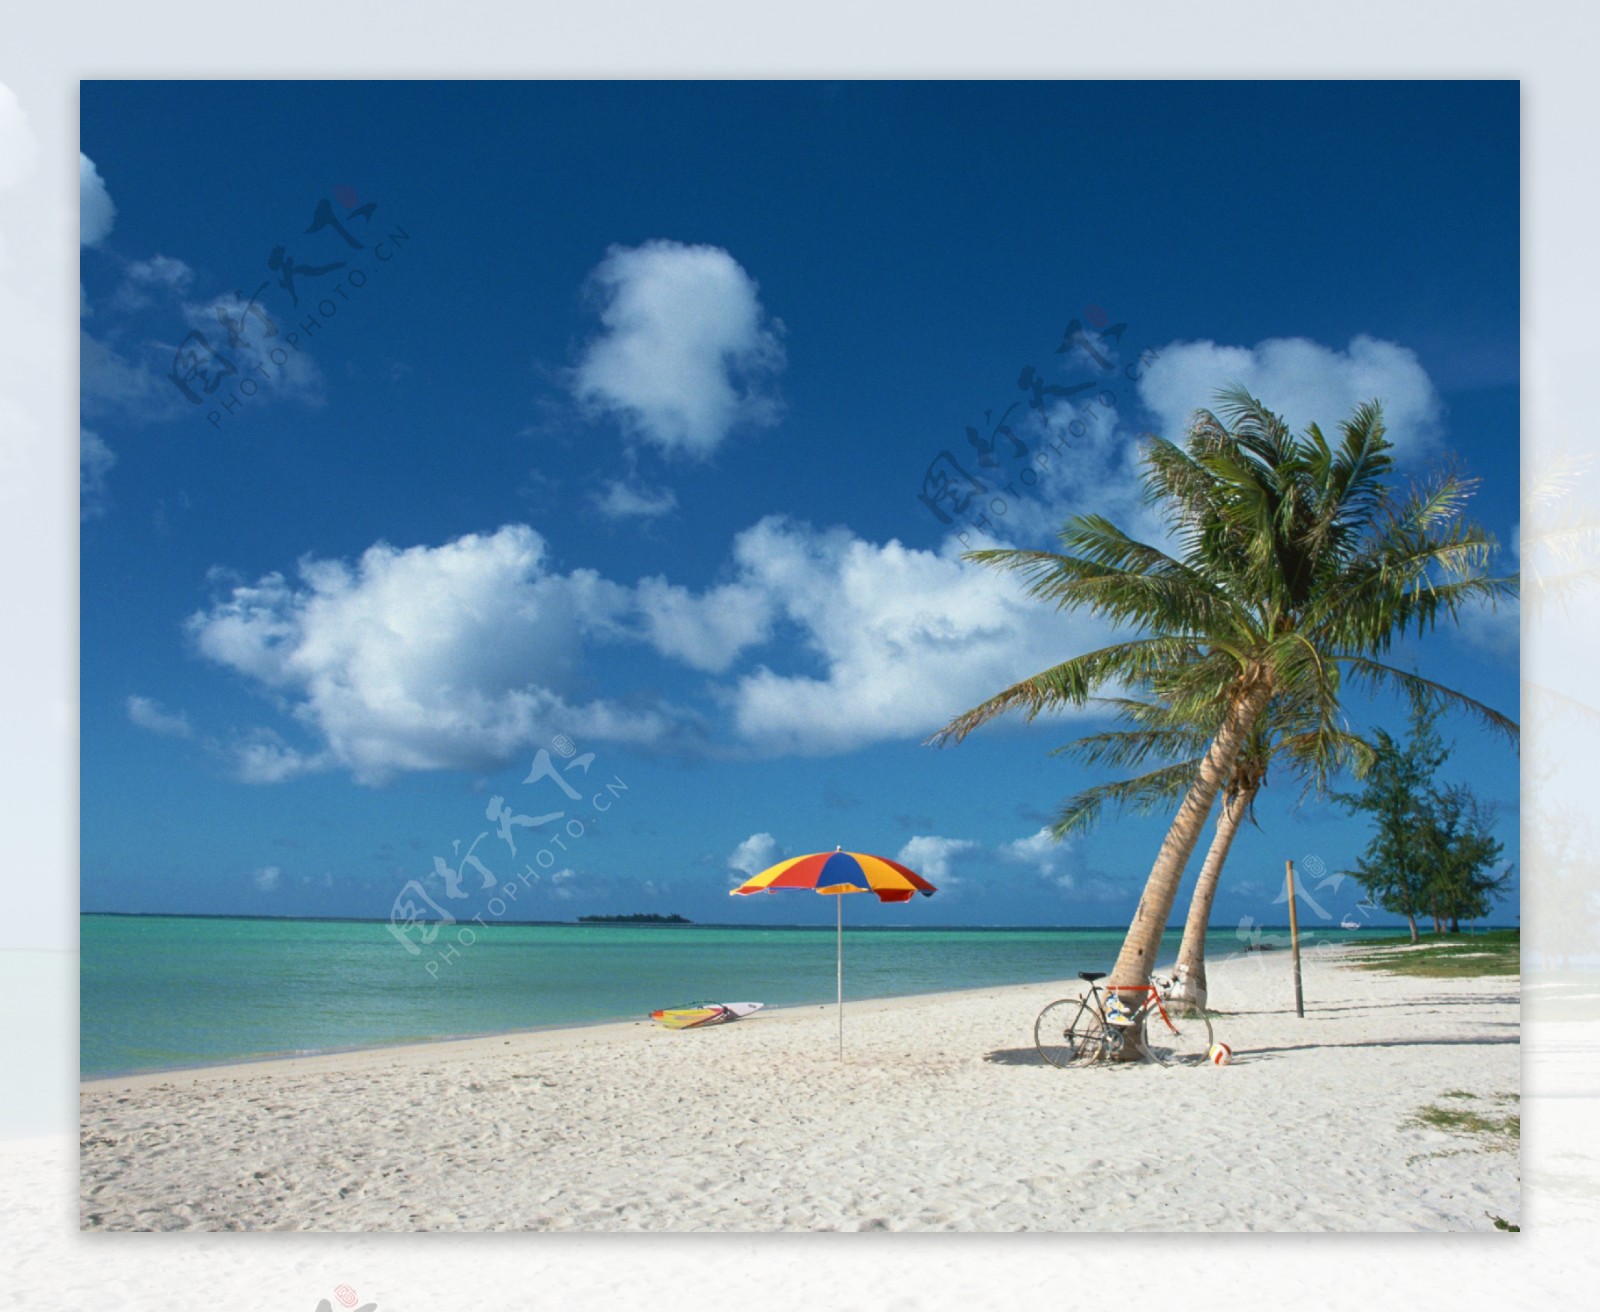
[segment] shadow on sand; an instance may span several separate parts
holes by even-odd
[[[1520,1044],[1520,1033],[1513,1035],[1491,1035],[1339,1042],[1332,1041],[1234,1050],[1231,1064],[1248,1064],[1258,1060],[1269,1060],[1286,1053],[1331,1049],[1378,1049],[1404,1047],[1458,1046]],[[1035,1048],[999,1048],[983,1055],[986,1063],[1014,1066],[1049,1066]],[[1145,1064],[1138,1062],[1100,1064],[1101,1065],[1136,1067]],[[1491,1022],[1508,1026],[1511,1022]]]

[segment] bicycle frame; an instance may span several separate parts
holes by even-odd
[[[1156,984],[1116,986],[1102,990],[1096,982],[1090,982],[1088,995],[1084,999],[1085,1008],[1093,1000],[1095,1010],[1103,1027],[1132,1030],[1149,1023],[1152,1015],[1159,1016],[1161,1022],[1175,1035],[1179,1032],[1166,1013],[1160,989]],[[1129,995],[1144,998],[1121,1018],[1114,1020],[1106,1013],[1106,1000],[1114,995],[1120,1003]]]
[[[1074,999],[1063,998],[1046,1006],[1035,1022],[1035,1041],[1046,1061],[1055,1066],[1069,1065],[1084,1055],[1093,1063],[1108,1057],[1119,1059],[1132,1044],[1128,1056],[1166,1066],[1177,1060],[1189,1065],[1199,1051],[1210,1046],[1213,1031],[1202,1012],[1198,1022],[1180,1025],[1167,1013],[1163,993],[1173,982],[1152,977],[1150,984],[1100,987],[1094,979],[1086,980],[1087,990]],[[1057,1011],[1075,1002],[1075,1010]],[[1155,1017],[1165,1029],[1155,1026]]]

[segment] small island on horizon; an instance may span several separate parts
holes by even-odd
[[[688,925],[694,922],[676,913],[665,915],[657,913],[633,913],[618,915],[586,915],[578,917],[578,923],[615,924],[637,924]]]

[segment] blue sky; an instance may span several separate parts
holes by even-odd
[[[1092,621],[1052,614],[959,557],[964,540],[1041,544],[1067,514],[1092,509],[1144,530],[1134,461],[1141,432],[1174,433],[1219,384],[1241,380],[1296,422],[1336,423],[1360,399],[1384,400],[1407,477],[1450,455],[1483,480],[1475,511],[1509,548],[1518,523],[1518,89],[1515,83],[731,84],[83,84],[82,897],[83,909],[384,916],[409,881],[465,919],[489,902],[469,850],[504,883],[526,872],[510,917],[674,910],[698,920],[825,922],[823,899],[728,900],[737,865],[839,845],[908,859],[942,888],[913,908],[850,906],[863,924],[1119,924],[1131,914],[1166,818],[1121,819],[1063,847],[1039,839],[1061,798],[1097,778],[1047,754],[1097,720],[997,726],[953,750],[919,746],[947,717],[1106,633]],[[1214,919],[1282,922],[1273,900],[1285,857],[1338,871],[1361,849],[1364,825],[1275,779],[1236,848]],[[1498,614],[1399,653],[1475,696],[1516,711],[1516,615]],[[1500,804],[1508,858],[1516,859],[1517,760],[1503,746],[1458,720],[1450,772]],[[990,512],[918,499],[942,451],[984,484]],[[1026,458],[998,438],[986,469],[967,438],[1011,407]],[[1354,724],[1401,723],[1400,708],[1356,701]],[[1318,894],[1335,916],[1357,903],[1349,882]],[[1017,382],[1028,365],[1047,388],[1036,411]],[[1056,351],[1075,322],[1093,347]]]

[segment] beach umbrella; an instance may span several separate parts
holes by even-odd
[[[843,1056],[842,942],[842,897],[849,894],[873,893],[883,902],[906,902],[916,894],[931,896],[937,889],[909,868],[885,858],[838,849],[784,860],[756,874],[729,892],[732,897],[797,888],[836,898],[836,971],[839,1047],[840,1060]]]

